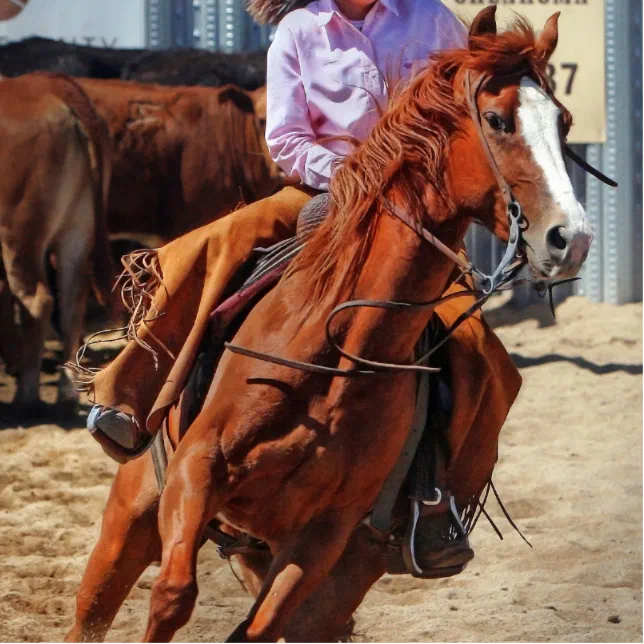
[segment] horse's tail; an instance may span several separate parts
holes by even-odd
[[[112,144],[107,124],[97,112],[93,103],[85,91],[76,80],[62,74],[40,73],[50,80],[48,91],[65,102],[78,121],[80,133],[86,138],[91,171],[94,219],[95,225],[94,242],[91,255],[92,275],[91,281],[93,289],[100,304],[111,310],[115,301],[111,294],[116,271],[112,260],[106,222],[108,198],[112,169]]]

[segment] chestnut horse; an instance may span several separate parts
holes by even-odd
[[[131,586],[149,563],[161,557],[161,569],[153,588],[145,641],[169,641],[190,618],[197,596],[196,560],[206,526],[213,519],[268,543],[272,558],[246,559],[246,577],[257,597],[247,619],[231,634],[231,641],[330,638],[346,622],[383,570],[381,546],[368,538],[368,529],[362,523],[399,455],[413,416],[417,378],[410,371],[349,378],[311,373],[225,351],[200,414],[181,438],[170,430],[171,457],[160,503],[149,457],[120,467],[105,513],[100,541],[92,554],[78,595],[77,620],[67,639],[102,639]],[[539,37],[522,21],[497,36],[493,6],[482,11],[472,23],[467,49],[436,53],[428,66],[394,100],[366,142],[336,171],[331,188],[334,203],[328,217],[281,281],[252,310],[234,338],[235,345],[328,367],[350,369],[353,363],[327,344],[325,321],[336,304],[348,299],[420,302],[440,297],[453,270],[452,260],[417,233],[423,226],[451,250],[458,249],[474,216],[505,242],[509,234],[507,188],[523,208],[522,253],[536,275],[545,280],[576,274],[585,259],[592,237],[585,213],[575,198],[562,156],[562,144],[572,117],[554,97],[546,81],[545,67],[557,43],[557,14],[551,17]],[[404,312],[361,307],[345,313],[333,329],[334,340],[347,352],[372,360],[404,363],[413,361],[415,348],[433,313],[429,309]],[[392,206],[415,221],[411,227],[392,214]]]

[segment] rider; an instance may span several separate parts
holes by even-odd
[[[96,404],[88,416],[88,429],[112,457],[123,463],[146,451],[170,405],[178,401],[212,313],[233,277],[255,247],[265,247],[293,235],[300,210],[317,193],[328,190],[334,168],[351,149],[350,144],[337,138],[342,135],[364,141],[386,107],[389,94],[386,76],[404,79],[427,60],[428,53],[440,49],[466,46],[466,29],[439,0],[320,0],[294,3],[287,0],[250,0],[256,15],[281,15],[294,5],[302,7],[288,14],[279,25],[268,54],[266,139],[273,158],[289,175],[300,182],[176,240],[147,256],[148,277],[143,298],[158,284],[147,320],[139,324],[136,334],[120,354],[91,384]],[[461,326],[448,343],[454,408],[448,439],[453,463],[469,457],[472,470],[481,469],[480,481],[469,487],[460,476],[447,477],[461,508],[479,494],[490,476],[496,457],[496,439],[520,385],[520,377],[497,339],[478,316]],[[466,561],[473,555],[460,544],[435,538],[428,521],[417,526],[425,534],[425,561]],[[437,311],[448,325],[472,302],[458,297]],[[434,515],[431,524],[440,523],[440,515]]]

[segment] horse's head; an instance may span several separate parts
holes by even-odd
[[[467,58],[454,77],[455,95],[461,94],[461,105],[469,105],[476,118],[468,119],[462,135],[455,138],[452,149],[453,164],[458,167],[462,190],[458,191],[473,203],[486,204],[474,216],[500,238],[506,240],[508,236],[508,220],[506,203],[502,196],[503,179],[522,210],[525,253],[534,272],[541,278],[550,279],[576,275],[587,256],[592,238],[590,225],[584,210],[576,198],[563,160],[563,143],[572,123],[570,114],[553,95],[546,79],[546,65],[557,44],[557,13],[549,19],[540,35],[535,38],[528,26],[519,24],[514,30],[497,35],[493,6],[478,13],[470,29]],[[493,159],[486,156],[486,143]],[[501,181],[495,176],[495,164]],[[480,118],[481,130],[475,125]],[[470,172],[463,172],[464,164]]]

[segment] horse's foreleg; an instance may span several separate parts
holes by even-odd
[[[273,559],[269,550],[254,553],[241,555],[234,555],[234,561],[239,567],[242,579],[247,590],[255,599],[258,596],[271,567]]]
[[[385,565],[382,553],[382,545],[375,540],[367,527],[363,526],[353,531],[345,549],[328,576],[308,597],[299,607],[289,621],[283,634],[286,641],[305,642],[344,641],[351,635],[353,627],[352,615],[361,603],[365,595],[371,587],[385,572]],[[235,559],[240,568],[243,580],[249,591],[256,597],[267,575],[272,561],[271,553],[262,552],[245,555],[238,555]]]
[[[211,509],[215,499],[209,450],[207,443],[203,449],[191,445],[189,454],[181,453],[183,442],[169,468],[166,485],[161,499],[159,511],[159,529],[163,545],[161,568],[157,579],[152,588],[149,619],[144,641],[151,642],[170,641],[177,630],[187,623],[193,611],[197,596],[196,563],[204,528],[212,514]]]
[[[323,582],[301,605],[289,621],[283,634],[286,640],[292,642],[330,642],[346,640],[352,633],[353,625],[352,617],[370,588],[385,572],[385,564],[382,552],[382,545],[373,539],[371,532],[366,526],[361,526],[353,532],[341,557]]]
[[[322,583],[342,554],[355,523],[355,514],[333,512],[311,521],[296,538],[280,547],[258,597],[247,619],[233,632],[228,641],[274,641],[283,636],[288,621],[305,599]]]
[[[161,545],[157,525],[157,490],[150,457],[147,455],[120,468],[114,481],[104,514],[100,538],[91,555],[77,595],[76,622],[66,636],[65,641],[102,641],[119,609],[134,584],[145,569],[161,556]]]

